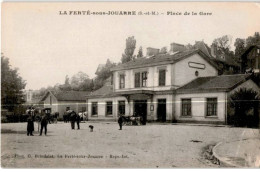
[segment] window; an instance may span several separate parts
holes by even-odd
[[[217,98],[207,98],[207,107],[206,111],[207,109],[206,116],[217,116]]]
[[[166,74],[165,76],[166,72],[166,71],[164,68],[163,70],[159,70],[159,86],[165,86],[165,78]]]
[[[147,72],[141,72],[143,73],[137,72],[139,73],[135,73],[135,88],[142,87],[146,87],[147,85]]]
[[[98,115],[98,106],[97,102],[92,102],[92,115]]]
[[[142,87],[146,87],[147,85],[147,72],[142,72]]]
[[[118,111],[119,115],[125,115],[125,101],[119,101],[118,104]]]
[[[120,78],[118,79],[120,80],[119,83],[120,81],[119,86],[120,89],[125,88],[125,75],[124,74],[120,74]]]
[[[113,107],[112,101],[109,102],[107,102],[106,105],[106,114],[107,116],[111,116],[113,113],[112,114],[113,110],[112,111]]]
[[[182,99],[182,116],[191,116],[191,99]]]
[[[138,72],[139,73],[135,73],[135,88],[140,87],[140,73]]]

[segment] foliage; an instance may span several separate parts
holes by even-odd
[[[237,126],[245,126],[249,124],[255,126],[257,126],[259,121],[259,116],[258,109],[260,98],[258,94],[258,93],[251,89],[241,88],[230,96],[230,107],[233,108],[234,108],[234,124]]]
[[[166,54],[167,52],[167,47],[162,47],[160,51],[161,54]]]
[[[259,32],[255,32],[254,36],[250,36],[246,39],[245,43],[246,41],[246,46],[247,48],[253,45],[260,44],[260,37]]]
[[[239,62],[242,60],[240,58],[241,56],[244,52],[246,48],[245,47],[245,39],[237,38],[234,44],[235,48],[235,51],[236,61]]]
[[[24,80],[20,77],[18,73],[18,69],[12,69],[9,63],[9,59],[2,54],[1,55],[1,94],[2,108],[6,109],[13,112],[15,109],[19,107],[19,105],[25,102],[22,89],[23,90],[25,88],[26,84]]]
[[[137,56],[137,58],[143,57],[143,53],[142,46],[140,46]]]
[[[246,39],[238,38],[236,40],[234,44],[235,48],[235,52],[236,60],[240,60],[241,62],[241,57],[244,52],[251,46],[253,45],[260,44],[260,37],[259,32],[254,32],[256,33],[252,36],[247,37]]]
[[[136,57],[133,55],[136,47],[136,41],[133,35],[132,37],[128,37],[126,40],[126,46],[124,54],[122,54],[121,62],[124,63],[125,63],[134,59]]]
[[[105,82],[112,74],[112,72],[110,70],[111,68],[116,66],[116,64],[111,62],[109,59],[108,59],[105,66],[97,73],[97,76],[94,81],[94,90],[95,90],[103,86]]]
[[[231,57],[234,58],[234,52],[229,49],[231,49],[232,37],[227,35],[225,35],[219,38],[215,39],[214,39],[213,43],[212,43],[215,48],[216,46],[216,55],[223,56],[221,55],[226,55]]]
[[[78,74],[73,75],[70,81],[70,85],[72,90],[77,91],[91,91],[92,89],[91,87],[92,81],[86,73],[80,71],[80,72],[76,73]]]

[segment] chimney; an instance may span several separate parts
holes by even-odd
[[[213,43],[211,46],[211,56],[215,58],[216,58],[216,48],[217,48]]]
[[[146,55],[149,56],[158,55],[159,53],[159,49],[149,47],[148,46]]]
[[[181,52],[185,50],[186,50],[185,46],[181,44],[175,43],[171,43],[171,47],[170,52],[173,52],[171,53],[176,52]]]

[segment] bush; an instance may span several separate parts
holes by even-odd
[[[232,95],[230,97],[230,107],[235,109],[234,110],[234,114],[233,118],[230,114],[227,119],[230,120],[228,123],[232,123],[236,126],[241,127],[247,126],[248,127],[258,127],[259,123],[259,115],[258,110],[260,98],[259,99],[258,93],[251,89],[241,88],[241,89],[237,91]]]
[[[6,117],[5,116],[1,116],[1,123],[7,123],[8,122]]]

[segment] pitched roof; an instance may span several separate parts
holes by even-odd
[[[210,48],[202,41],[196,41],[194,46],[202,51],[207,55],[210,57],[212,57]]]
[[[86,100],[86,96],[91,92],[87,91],[59,91],[57,92],[53,91],[49,91],[42,99],[42,101],[46,99],[47,95],[51,93],[52,94],[56,97],[58,101],[84,101]]]
[[[212,54],[211,53],[211,48],[206,44],[202,41],[196,41],[195,45],[194,46],[202,51],[212,59],[210,60],[215,60],[213,61],[224,63],[228,65],[233,66],[240,67],[240,65],[236,62],[229,56],[227,55],[225,55],[225,59],[223,59],[219,56],[218,55],[215,57],[214,58]]]
[[[227,91],[232,89],[244,82],[250,78],[250,74],[238,74],[236,75],[224,75],[208,77],[200,77],[181,87],[176,90],[176,93],[200,92],[207,91],[213,91],[211,90],[218,91]]]
[[[144,58],[136,59],[132,61],[126,62],[128,63],[121,64],[111,69],[111,71],[121,70],[125,69],[129,69],[142,67],[146,67],[155,65],[175,63],[179,61],[197,53],[199,54],[212,65],[216,68],[217,68],[217,65],[208,58],[201,50],[197,49],[193,49],[191,50],[187,50],[173,54],[160,54],[153,56],[149,58]]]
[[[93,92],[92,91],[89,95],[85,96],[88,98],[92,97],[91,98],[97,97],[101,98],[108,97],[112,97],[113,95],[113,85],[104,85],[104,86],[97,90]]]
[[[250,52],[252,49],[256,47],[256,48],[260,48],[260,42],[259,44],[253,45],[252,45],[246,49],[242,55],[243,56],[247,56]]]

